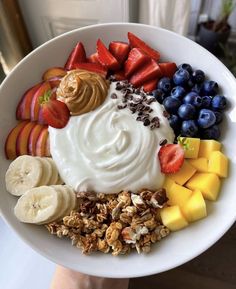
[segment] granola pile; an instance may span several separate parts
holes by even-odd
[[[78,209],[71,211],[70,215],[64,217],[62,221],[49,223],[46,227],[50,233],[55,235],[60,238],[67,237],[72,240],[72,244],[81,249],[84,254],[89,254],[96,251],[100,251],[104,253],[110,252],[114,255],[127,254],[134,248],[139,253],[143,252],[148,253],[151,249],[151,245],[159,241],[169,234],[169,229],[162,224],[159,214],[159,209],[166,205],[167,200],[165,189],[160,189],[156,191],[146,190],[135,193],[127,191],[123,191],[116,195],[113,194],[77,193],[78,205]]]

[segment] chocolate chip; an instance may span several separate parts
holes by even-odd
[[[167,143],[167,139],[164,139],[160,141],[159,144],[161,146],[168,144]]]
[[[126,103],[125,105],[118,105],[117,108],[119,109],[123,109],[127,107]]]
[[[118,82],[116,85],[116,90],[122,90],[124,87],[124,85]]]
[[[116,93],[112,93],[111,96],[112,99],[117,99],[118,97]]]
[[[124,98],[122,99],[122,103],[127,103],[128,100]]]
[[[163,116],[167,118],[169,117],[169,113],[168,112],[164,110],[163,112]]]
[[[132,108],[131,106],[130,110],[133,115],[137,110],[136,108]]]
[[[140,111],[138,113],[139,116],[143,115],[143,113],[144,112]]]
[[[149,126],[150,124],[150,120],[149,119],[145,119],[145,121],[143,123],[144,126]]]
[[[155,116],[157,117],[153,117],[151,121],[152,123],[155,122],[159,122],[159,117]]]
[[[151,103],[156,101],[156,99],[152,97],[148,99],[147,99],[146,103],[148,104],[152,104]]]
[[[139,116],[135,119],[138,121],[142,121],[142,120],[141,116]]]

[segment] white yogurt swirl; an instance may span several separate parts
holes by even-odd
[[[132,115],[128,108],[122,109],[118,109],[116,105],[121,104],[120,93],[116,91],[112,82],[106,101],[95,110],[84,114],[80,116],[75,116],[71,117],[66,127],[62,129],[49,128],[50,140],[50,150],[53,158],[65,183],[72,186],[77,191],[92,191],[108,193],[116,193],[122,190],[127,190],[136,191],[143,188],[156,189],[161,187],[164,180],[164,176],[161,172],[159,162],[157,155],[160,141],[166,139],[171,143],[174,138],[174,134],[168,123],[168,121],[163,115],[163,107],[155,101],[150,105],[153,110],[151,116],[158,116],[160,120],[160,127],[153,130],[144,126],[142,122],[136,120],[137,115]],[[114,92],[119,95],[118,99],[111,99],[110,95]]]

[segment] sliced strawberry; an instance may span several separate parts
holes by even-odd
[[[109,50],[113,56],[117,59],[120,64],[122,65],[127,58],[130,50],[130,48],[129,44],[125,42],[113,41],[109,44]]]
[[[165,174],[176,173],[180,169],[183,164],[184,160],[184,151],[180,144],[167,144],[163,146],[159,149],[158,156],[160,162],[161,170],[161,172]]]
[[[128,37],[130,44],[130,45],[132,48],[135,47],[139,48],[149,56],[155,60],[158,61],[160,58],[160,53],[149,46],[142,40],[132,33],[130,32],[128,32]]]
[[[123,70],[121,70],[119,71],[115,73],[114,72],[114,76],[117,81],[126,80],[127,79],[125,75]]]
[[[147,82],[146,81],[143,85],[143,88],[145,92],[151,92],[157,88],[157,85],[158,79],[154,79],[152,80],[151,80]]]
[[[154,79],[159,79],[162,75],[162,73],[159,66],[155,60],[151,59],[148,63],[143,66],[137,71],[132,76],[130,79],[130,82],[136,87],[143,85],[144,83]]]
[[[177,69],[177,67],[175,63],[171,62],[167,62],[165,63],[159,63],[160,68],[163,74],[163,76],[171,78],[174,74]]]
[[[128,77],[148,61],[151,59],[144,53],[143,53],[141,49],[137,48],[133,48],[130,52],[126,61],[124,65],[125,73],[126,77]]]
[[[42,108],[42,116],[45,122],[49,125],[55,128],[61,128],[65,127],[70,117],[70,112],[66,104],[54,98],[51,98],[51,91],[47,91],[40,99],[40,103]]]
[[[117,60],[109,51],[100,39],[98,39],[97,44],[97,48],[98,58],[99,62],[103,65],[108,69],[114,70],[118,70],[120,67],[120,66]]]
[[[87,62],[92,63],[99,63],[98,57],[98,53],[97,52],[92,54],[87,58]]]
[[[75,47],[70,54],[64,67],[65,69],[69,70],[73,69],[73,66],[78,63],[82,62],[86,62],[86,53],[83,45],[80,41]]]
[[[74,66],[75,69],[80,69],[89,71],[94,72],[100,74],[104,77],[106,77],[107,73],[107,69],[103,66],[101,64],[95,63],[79,63]]]

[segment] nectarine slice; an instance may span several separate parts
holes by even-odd
[[[36,144],[38,140],[39,136],[41,132],[41,131],[46,127],[40,124],[36,124],[31,131],[29,136],[28,145],[28,153],[33,156],[36,156]]]
[[[30,134],[33,128],[35,127],[36,123],[34,122],[28,122],[19,133],[16,142],[16,152],[17,156],[23,155],[27,155],[28,153],[28,142]]]
[[[41,132],[36,143],[36,155],[41,157],[45,157],[46,155],[46,151],[48,135],[49,135],[48,130],[48,129],[46,126]]]
[[[65,76],[67,72],[66,71],[64,68],[60,67],[52,67],[45,71],[42,77],[43,80],[46,81],[51,79],[52,78],[57,77],[61,77]]]

